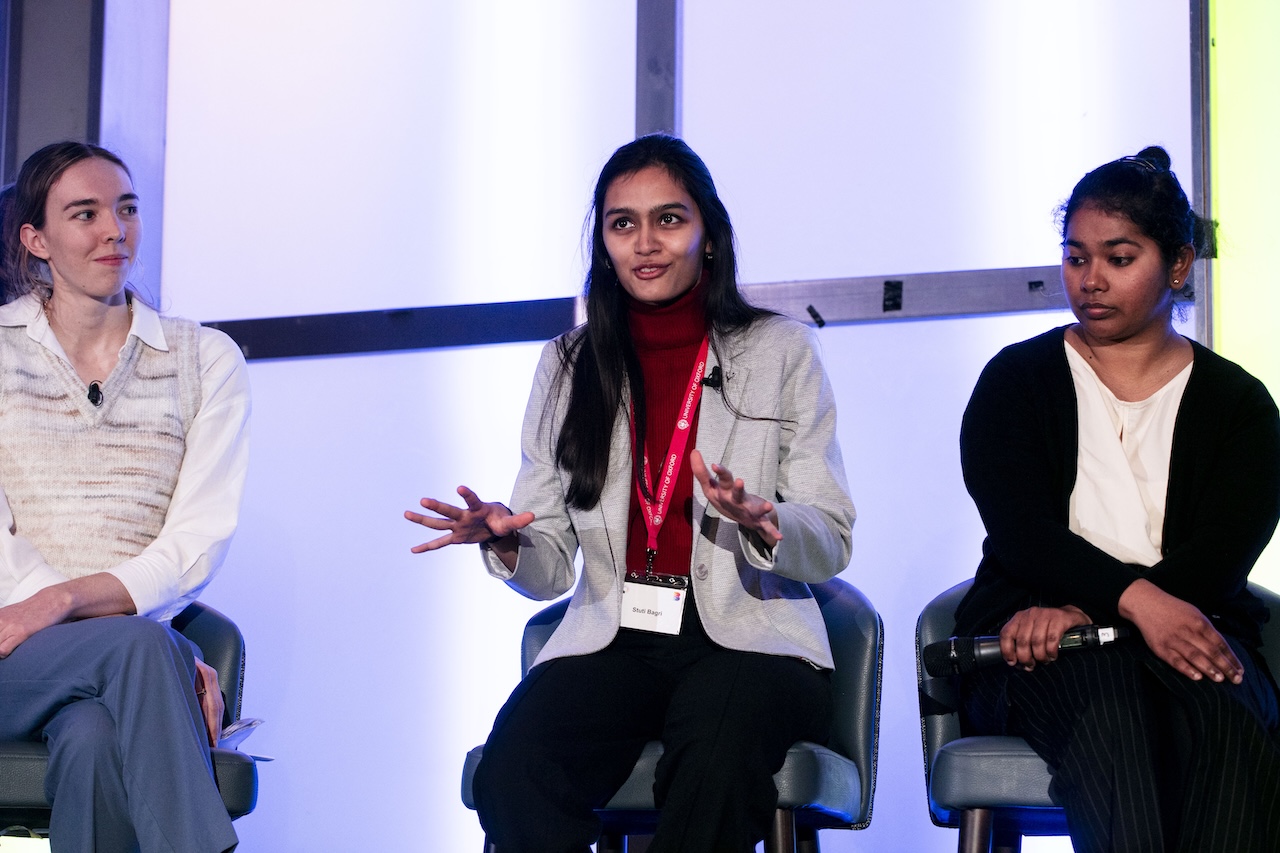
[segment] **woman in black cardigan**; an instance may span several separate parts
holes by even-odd
[[[964,679],[965,723],[971,733],[1022,735],[1055,771],[1050,793],[1064,806],[1076,851],[1273,850],[1280,833],[1280,749],[1276,684],[1257,650],[1266,610],[1244,585],[1280,516],[1280,417],[1265,386],[1237,366],[1174,332],[1176,301],[1190,297],[1186,276],[1210,237],[1179,185],[1163,149],[1149,148],[1086,174],[1063,208],[1063,285],[1077,323],[1006,348],[984,370],[964,416],[961,439],[963,474],[989,534],[973,588],[957,610],[957,634],[999,633],[1006,663]],[[1093,622],[1132,626],[1133,638],[1101,649],[1058,657],[1058,641],[1066,630]]]

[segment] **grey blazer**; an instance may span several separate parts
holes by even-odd
[[[816,340],[808,327],[787,318],[769,317],[724,342],[721,366],[724,381],[720,394],[708,388],[703,394],[695,444],[708,462],[720,462],[745,481],[747,491],[775,499],[782,538],[770,554],[760,541],[719,516],[695,483],[691,575],[699,615],[711,640],[727,648],[799,657],[825,668],[834,667],[824,624],[807,584],[831,579],[848,565],[854,512],[837,438],[834,394],[820,360]],[[531,599],[550,600],[574,587],[577,551],[581,550],[583,571],[564,620],[539,655],[537,662],[598,651],[608,645],[619,631],[631,486],[630,436],[626,417],[618,417],[613,430],[610,468],[599,505],[588,511],[572,510],[564,501],[568,479],[554,464],[554,448],[569,396],[555,340],[543,349],[522,428],[522,464],[510,504],[514,512],[532,511],[537,519],[522,532],[516,569],[509,572],[494,555],[483,551],[488,571]],[[726,398],[747,418],[736,417],[726,404]],[[707,372],[718,363],[713,352]]]

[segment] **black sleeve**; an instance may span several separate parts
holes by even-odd
[[[1138,568],[1115,559],[1072,532],[1068,526],[1069,497],[1075,476],[1078,419],[1073,388],[1060,332],[1008,348],[991,361],[983,371],[964,414],[961,431],[961,461],[965,482],[988,532],[983,569],[1002,576],[984,579],[979,571],[979,585],[1003,584],[1026,592],[1019,599],[1054,606],[1077,604],[1097,622],[1115,617],[1121,593],[1139,576]]]
[[[1211,613],[1241,594],[1253,565],[1272,536],[1280,516],[1280,419],[1274,402],[1263,385],[1235,365],[1201,349],[1183,400],[1174,439],[1164,530],[1165,557],[1144,575],[1158,587]]]

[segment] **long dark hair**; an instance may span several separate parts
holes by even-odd
[[[5,298],[11,300],[31,292],[39,292],[47,299],[52,287],[46,264],[31,254],[20,239],[20,230],[25,223],[39,230],[45,227],[46,209],[49,192],[68,168],[84,160],[95,158],[105,160],[119,167],[133,180],[129,169],[117,155],[97,145],[76,141],[63,141],[44,146],[26,159],[21,168],[15,185],[12,207],[5,211],[2,234],[5,289]]]
[[[706,317],[711,344],[718,356],[723,339],[771,313],[748,304],[738,289],[736,257],[732,225],[706,165],[682,140],[665,134],[646,135],[617,149],[603,167],[593,192],[591,256],[585,287],[587,321],[580,334],[567,336],[559,343],[564,375],[570,377],[568,407],[555,449],[555,463],[570,476],[566,500],[573,507],[586,510],[598,505],[608,472],[611,436],[627,389],[634,408],[636,435],[644,435],[645,419],[643,378],[629,329],[625,293],[609,263],[604,241],[605,194],[615,180],[653,166],[664,170],[691,197],[700,212],[710,250],[704,274]],[[642,450],[633,446],[633,468]]]
[[[1078,182],[1069,198],[1060,209],[1061,229],[1064,240],[1071,217],[1083,206],[1093,206],[1107,213],[1124,215],[1159,246],[1165,265],[1170,266],[1176,262],[1184,246],[1190,245],[1199,258],[1213,257],[1215,252],[1213,225],[1196,214],[1171,167],[1171,159],[1163,147],[1149,145],[1136,155],[1112,161],[1092,170]],[[1195,294],[1188,280],[1175,294],[1175,299],[1193,300]]]

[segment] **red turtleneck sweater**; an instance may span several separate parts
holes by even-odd
[[[701,283],[668,305],[654,306],[628,299],[630,330],[642,370],[646,405],[646,434],[644,438],[652,472],[660,469],[666,458],[677,418],[706,328],[704,305],[704,288]],[[657,574],[689,576],[693,541],[692,516],[693,478],[689,462],[689,453],[696,444],[698,413],[696,409],[692,418],[691,437],[679,469],[668,515],[660,530],[654,570]],[[627,570],[644,573],[646,562],[647,529],[639,499],[633,486],[631,493],[627,545]]]

